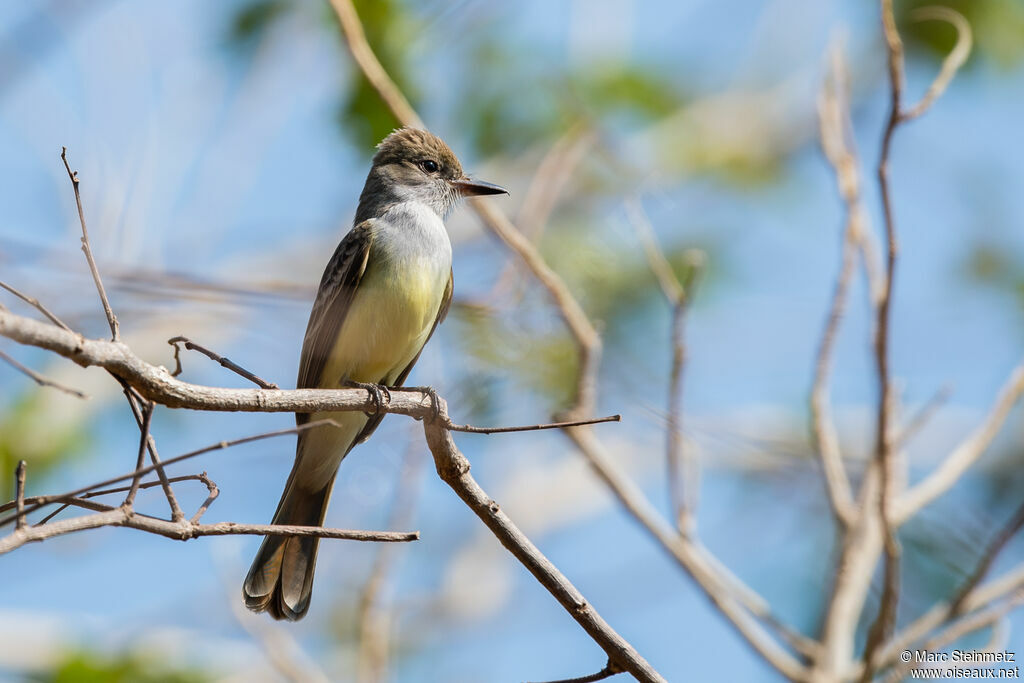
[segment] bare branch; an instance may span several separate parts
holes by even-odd
[[[26,524],[24,516],[25,504],[26,461],[20,459],[15,471],[15,494],[16,516],[16,530],[20,530],[24,528]]]
[[[47,349],[72,360],[80,365],[101,367],[134,387],[142,397],[168,407],[198,410],[263,412],[306,412],[352,410],[372,411],[377,406],[365,391],[356,389],[312,389],[290,390],[233,389],[206,387],[177,380],[164,368],[151,365],[143,361],[121,342],[90,340],[50,325],[5,311],[0,311],[0,335],[21,343]],[[392,390],[390,398],[380,408],[385,411],[419,418],[432,417],[433,411],[423,392]]]
[[[1007,614],[1018,606],[1024,603],[1024,591],[1019,591],[1003,602],[993,604],[949,625],[915,648],[932,652],[940,651],[948,645],[971,633],[996,624]],[[886,683],[897,683],[905,679],[913,665],[898,661],[885,679]]]
[[[0,287],[8,291],[37,309],[52,322],[63,329],[70,332],[71,328],[45,307],[38,299],[29,296],[23,293],[4,282],[0,280]]]
[[[331,425],[336,427],[337,423],[329,419],[322,419],[308,422],[293,428],[262,433],[228,441],[223,441],[170,458],[159,465],[152,465],[140,468],[130,473],[108,479],[62,494],[34,497],[26,512],[32,512],[46,505],[63,502],[91,491],[146,475],[161,467],[176,463],[214,451],[221,450],[248,443],[274,437],[298,433],[317,427]],[[11,516],[0,519],[0,527],[9,524],[15,517]],[[15,507],[12,502],[0,506],[0,513]]]
[[[893,429],[890,422],[896,398],[892,389],[889,365],[890,316],[894,277],[899,246],[892,205],[889,171],[889,161],[893,136],[902,119],[901,99],[904,82],[904,59],[903,46],[895,22],[892,0],[881,0],[882,22],[887,48],[890,88],[890,110],[883,137],[877,172],[882,200],[886,241],[886,274],[881,298],[876,309],[875,354],[879,391],[875,455],[879,467],[880,481],[878,501],[880,522],[883,528],[885,556],[882,597],[876,618],[869,631],[863,659],[865,663],[861,681],[868,683],[874,674],[872,664],[876,650],[889,636],[895,622],[899,597],[899,576],[900,546],[896,536],[891,510],[896,495],[892,469]]]
[[[370,46],[355,8],[351,0],[331,0],[331,4],[336,14],[345,38],[345,42],[360,70],[398,121],[403,125],[418,128],[424,128],[424,124],[403,94],[385,71]]]
[[[96,513],[54,522],[43,526],[30,526],[17,530],[5,537],[0,537],[0,555],[11,551],[27,543],[35,542],[83,530],[108,526],[118,526],[132,528],[182,541],[203,536],[242,535],[254,535],[311,536],[322,538],[377,542],[406,542],[418,540],[420,532],[385,532],[337,529],[321,527],[301,526],[238,524],[231,521],[213,524],[195,524],[189,521],[175,522],[139,514],[125,506],[114,508],[76,498],[69,502],[83,507],[102,510]]]
[[[92,276],[101,300],[106,317],[112,333],[112,341],[119,342],[119,324],[113,312],[103,285],[92,253],[83,209],[80,194],[78,173],[71,170],[66,156],[66,147],[62,147],[61,158],[64,164],[72,184],[82,231],[82,249],[85,254]]]
[[[78,390],[71,388],[49,379],[22,364],[0,349],[0,360],[3,360],[16,369],[31,379],[38,385],[42,387],[49,387],[57,389],[63,392],[81,399],[89,399],[88,395]]]
[[[927,637],[930,632],[959,615],[953,613],[951,601],[935,605],[899,632],[880,650],[875,664],[880,668],[891,662],[901,651],[909,648],[919,641]],[[985,609],[1010,595],[1024,590],[1024,563],[1014,569],[993,580],[974,588],[960,600],[960,614],[968,614],[980,609]]]
[[[174,358],[177,366],[171,376],[178,376],[181,371],[181,367],[178,343],[182,343],[187,350],[196,350],[227,369],[258,385],[261,389],[279,389],[278,385],[266,381],[225,357],[221,356],[183,336],[177,336],[168,340],[168,344],[174,346]]]
[[[833,352],[844,312],[855,265],[859,235],[865,232],[864,219],[857,160],[852,140],[848,140],[849,118],[847,72],[840,47],[834,44],[830,51],[829,70],[818,98],[818,109],[821,146],[834,171],[840,195],[845,205],[846,219],[842,246],[841,263],[826,324],[819,344],[811,393],[811,412],[812,432],[820,458],[830,502],[836,518],[848,527],[853,523],[855,508],[849,478],[845,470],[831,406],[829,384]]]
[[[593,674],[573,678],[547,682],[548,683],[594,683],[611,677],[624,672],[616,666],[613,662],[609,660],[605,667],[601,670]]]
[[[199,480],[205,484],[208,490],[208,496],[205,501],[201,504],[193,516],[189,521],[193,524],[198,524],[200,519],[219,495],[219,489],[215,483],[208,477],[205,471],[200,474],[196,475]]]
[[[658,281],[663,294],[671,309],[671,329],[670,336],[671,358],[668,393],[668,410],[666,450],[667,479],[671,504],[677,527],[682,534],[693,534],[696,530],[696,510],[699,493],[699,472],[692,454],[685,446],[682,427],[682,386],[684,365],[686,361],[685,322],[694,286],[706,260],[704,252],[697,250],[687,250],[688,267],[685,284],[679,281],[656,239],[652,226],[638,199],[626,203],[630,220],[643,247],[650,268]]]
[[[752,648],[784,676],[795,681],[804,680],[806,671],[802,664],[778,644],[756,619],[769,620],[773,625],[782,623],[770,615],[768,603],[733,576],[731,584],[720,578],[722,565],[708,560],[709,554],[701,546],[669,527],[640,489],[617,469],[591,429],[571,428],[566,430],[568,436],[585,456],[599,478],[606,484],[628,513],[642,525],[694,580],[711,602],[717,607]],[[791,642],[801,642],[800,637],[786,639]]]
[[[499,427],[478,427],[467,425],[460,425],[452,423],[444,425],[446,429],[457,432],[487,434],[521,432],[554,429],[560,429],[611,422],[621,422],[621,415],[616,414],[604,417],[567,421],[521,426]]]
[[[937,20],[947,22],[955,28],[957,33],[957,40],[953,48],[944,60],[939,73],[929,87],[926,93],[918,103],[901,114],[902,120],[906,121],[916,118],[926,112],[943,93],[958,71],[966,63],[972,48],[972,33],[970,25],[960,13],[948,7],[938,6],[917,8],[910,15],[912,19],[919,21]]]
[[[989,544],[979,561],[974,571],[961,588],[952,602],[950,608],[952,614],[962,613],[964,604],[975,588],[987,574],[995,558],[1010,540],[1024,525],[1024,503],[1022,503],[1011,518],[1002,528]]]
[[[987,448],[1002,426],[1010,411],[1024,392],[1024,363],[1015,368],[1002,388],[993,405],[979,426],[950,453],[937,469],[898,498],[894,505],[893,518],[895,523],[901,524],[951,488]]]
[[[132,480],[131,486],[123,504],[127,508],[131,508],[138,490],[142,475],[141,474],[148,441],[150,437],[150,427],[154,406],[152,403],[146,403],[142,409],[142,424],[140,428],[141,435],[138,450],[138,455],[135,467],[135,474]]]
[[[184,515],[177,500],[167,477],[156,449],[155,441],[151,434],[145,439],[152,464],[157,467],[156,471],[169,506],[172,520],[177,521],[184,519]],[[143,412],[141,407],[146,401],[134,391],[125,380],[115,377],[120,384],[131,409],[135,420],[141,432],[143,428]]]
[[[605,652],[610,660],[641,682],[661,682],[665,679],[626,641],[613,630],[579,592],[512,522],[501,510],[499,505],[482,490],[470,474],[470,464],[456,446],[449,432],[438,421],[431,423],[424,420],[424,430],[439,475],[485,524],[498,539],[558,601],[572,617]],[[447,409],[442,402],[443,413]]]

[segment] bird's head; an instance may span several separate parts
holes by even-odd
[[[395,202],[416,201],[429,205],[443,218],[449,213],[459,198],[464,197],[508,193],[505,189],[493,184],[467,178],[459,161],[444,141],[427,131],[410,128],[401,128],[388,135],[378,146],[361,200],[361,206],[390,204]]]

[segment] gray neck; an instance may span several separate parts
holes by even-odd
[[[397,182],[389,173],[385,167],[374,166],[369,173],[361,195],[354,221],[355,225],[372,218],[378,218],[394,205],[407,202],[418,202],[429,206],[443,221],[454,206],[456,198],[455,193],[451,191],[447,192],[433,183],[425,183],[414,185]]]

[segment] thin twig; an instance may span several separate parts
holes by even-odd
[[[538,424],[523,426],[497,427],[478,427],[467,425],[460,425],[452,423],[446,424],[445,428],[451,431],[470,433],[487,434],[521,432],[554,429],[560,429],[611,422],[621,422],[621,414],[614,415],[596,418]]]
[[[958,616],[952,612],[952,602],[945,602],[936,605],[902,629],[880,650],[875,662],[877,669],[886,666],[903,650],[910,649],[934,630],[942,626]],[[971,590],[962,601],[960,608],[961,614],[967,615],[978,610],[985,610],[1008,597],[1024,591],[1024,564],[1020,564],[1014,569]]]
[[[219,489],[215,482],[210,479],[205,471],[195,477],[207,486],[208,491],[208,495],[202,504],[198,507],[196,512],[190,520],[191,524],[198,524],[201,517],[202,517],[219,495]]]
[[[1024,503],[1022,503],[1013,515],[989,544],[980,559],[975,569],[958,591],[950,606],[950,612],[955,615],[961,613],[967,598],[988,572],[995,558],[1011,539],[1024,525]]]
[[[948,645],[971,633],[998,623],[1011,611],[1024,602],[1024,590],[1017,592],[1008,599],[1002,602],[993,604],[972,614],[950,624],[916,647],[912,651],[917,650],[931,652],[938,652]],[[906,680],[911,669],[915,668],[912,659],[910,663],[897,662],[886,677],[884,683],[897,683]]]
[[[895,503],[893,512],[895,523],[902,523],[950,489],[970,466],[976,462],[1002,427],[1011,410],[1024,393],[1024,362],[1014,369],[1001,389],[992,406],[982,421],[945,459],[934,471],[904,493]]]
[[[915,21],[943,21],[953,26],[957,33],[957,40],[953,48],[945,58],[938,74],[929,87],[926,93],[918,103],[901,114],[901,120],[906,121],[916,118],[926,112],[943,93],[958,71],[966,62],[971,52],[973,39],[970,25],[960,13],[948,7],[938,6],[916,8],[909,16]]]
[[[893,136],[901,120],[901,100],[904,81],[904,67],[903,46],[895,23],[892,0],[881,0],[882,21],[887,48],[890,86],[890,110],[883,137],[877,172],[882,200],[886,243],[886,275],[877,311],[875,337],[875,358],[878,382],[878,401],[875,456],[879,467],[880,479],[878,502],[880,523],[882,524],[885,555],[882,595],[877,615],[869,630],[863,658],[865,665],[860,683],[869,683],[874,674],[872,663],[876,649],[889,637],[896,618],[899,598],[899,568],[901,551],[891,513],[895,484],[892,469],[893,430],[890,423],[895,399],[892,389],[889,362],[890,320],[893,285],[899,246],[893,211],[889,175],[889,161]]]
[[[15,471],[15,495],[16,517],[16,531],[24,528],[26,524],[24,515],[25,505],[26,460],[19,460],[18,464]]]
[[[168,340],[168,344],[174,347],[174,356],[176,364],[176,369],[171,376],[176,376],[180,374],[181,368],[178,343],[182,343],[187,350],[193,350],[199,352],[235,373],[265,389],[279,389],[278,385],[266,381],[227,358],[219,355],[183,336],[177,336]]]
[[[147,437],[147,448],[152,464],[157,467],[156,471],[171,512],[171,520],[178,521],[184,519],[184,514],[177,500],[166,474],[156,448],[155,440],[150,433]],[[141,431],[143,427],[143,412],[141,407],[147,403],[126,381],[120,378],[116,378],[121,385],[138,427]]]
[[[328,425],[338,427],[337,423],[330,419],[323,419],[308,422],[302,425],[292,428],[267,432],[209,445],[163,461],[161,465],[166,466],[211,452],[269,438],[302,432],[310,429]],[[140,468],[133,472],[101,481],[66,493],[35,497],[27,512],[31,512],[46,505],[62,502],[90,491],[145,475],[159,468],[158,464]],[[15,517],[11,516],[0,519],[0,527],[9,524]],[[0,512],[10,509],[14,504],[8,503],[0,507]]]
[[[150,434],[151,419],[154,411],[154,404],[148,403],[142,407],[142,424],[140,428],[140,439],[137,459],[135,467],[136,473],[132,480],[131,486],[123,504],[123,506],[130,509],[133,506],[135,497],[142,477],[142,468]]]
[[[657,280],[671,311],[670,341],[671,357],[667,403],[668,407],[666,450],[667,481],[670,501],[676,525],[681,534],[693,534],[696,530],[696,510],[699,492],[698,470],[694,456],[685,446],[683,435],[682,387],[684,366],[686,361],[685,321],[696,282],[707,258],[703,251],[687,250],[686,254],[688,265],[685,284],[678,279],[657,240],[651,224],[638,198],[626,203],[627,213],[644,250],[650,268]]]
[[[88,395],[76,389],[68,387],[48,378],[25,366],[0,349],[0,360],[3,360],[16,369],[31,379],[38,385],[42,387],[49,387],[57,389],[63,392],[81,399],[89,399]]]
[[[857,159],[853,142],[850,138],[847,74],[840,47],[834,44],[830,50],[829,69],[818,99],[819,130],[822,149],[834,172],[846,214],[841,253],[841,264],[824,330],[818,348],[810,399],[812,432],[820,459],[830,503],[838,520],[848,527],[853,523],[855,509],[850,482],[844,467],[830,400],[829,382],[834,348],[841,324],[855,265],[859,235],[865,232]]]
[[[611,677],[623,672],[610,659],[603,669],[595,673],[583,676],[572,678],[546,682],[547,683],[594,683]]]
[[[345,37],[345,42],[360,70],[398,121],[403,125],[416,128],[424,128],[424,124],[401,91],[388,75],[374,53],[366,38],[361,21],[351,0],[331,0],[331,4],[336,14]]]
[[[80,194],[78,173],[71,170],[66,155],[66,147],[62,147],[61,158],[64,164],[72,184],[82,231],[82,249],[85,254],[95,284],[101,300],[106,317],[112,333],[112,341],[119,341],[119,324],[110,304],[101,280],[97,266],[92,253]]]
[[[249,535],[305,536],[329,539],[339,539],[369,542],[411,542],[419,539],[419,532],[403,532],[349,530],[310,526],[241,524],[230,522],[212,524],[194,524],[188,521],[174,522],[137,513],[122,505],[116,508],[73,497],[69,502],[87,509],[97,510],[96,514],[90,514],[50,523],[44,526],[29,526],[0,538],[0,556],[28,543],[41,541],[79,531],[107,526],[123,526],[159,535],[175,540],[187,540],[204,536]]]
[[[3,281],[0,281],[0,287],[8,291],[37,309],[52,322],[65,330],[71,332],[71,328],[50,311],[37,299],[21,292]]]

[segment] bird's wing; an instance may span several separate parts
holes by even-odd
[[[297,388],[316,388],[321,386],[322,375],[341,328],[345,321],[357,288],[365,272],[374,234],[373,227],[374,219],[370,219],[355,226],[342,240],[335,251],[324,273],[309,320],[302,348],[297,384]],[[308,419],[308,415],[297,414],[300,424]]]
[[[444,321],[449,311],[453,295],[453,272],[451,272],[433,325],[424,343],[424,347],[436,330],[439,324]],[[381,413],[370,418],[353,443],[357,444],[368,439],[385,415]],[[418,359],[422,351],[422,346],[415,356],[397,377],[392,386],[401,387]]]

